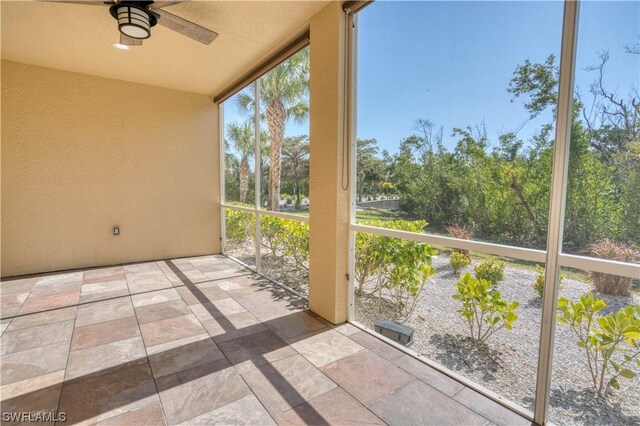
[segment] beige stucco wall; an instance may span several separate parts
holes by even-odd
[[[2,61],[1,110],[1,276],[220,252],[219,232],[218,111],[210,98],[202,95],[10,62]],[[111,235],[114,225],[120,226],[121,236]]]
[[[310,115],[310,197],[312,201],[310,209],[310,246],[309,301],[310,309],[330,321],[340,323],[347,319],[348,295],[347,277],[348,269],[349,191],[342,188],[343,160],[345,50],[345,18],[340,2],[332,2],[310,20],[311,45]]]

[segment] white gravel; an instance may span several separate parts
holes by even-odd
[[[263,248],[261,255],[261,274],[277,283],[283,284],[297,292],[308,297],[308,270],[299,266],[292,262],[286,260],[285,258],[272,255],[268,249]],[[226,254],[250,266],[255,267],[255,245],[251,242],[242,244],[234,243],[227,246]]]
[[[447,255],[438,255],[432,260],[437,273],[425,289],[411,319],[403,322],[415,329],[413,350],[470,379],[532,411],[534,403],[542,304],[537,292],[531,288],[536,276],[536,271],[508,266],[505,270],[505,279],[497,286],[504,299],[520,301],[519,318],[512,331],[502,330],[491,336],[484,347],[477,347],[468,337],[468,329],[457,313],[461,302],[452,299],[458,277],[451,272]],[[621,389],[609,397],[606,404],[591,393],[588,368],[583,350],[577,347],[573,336],[567,327],[559,325],[556,332],[550,418],[554,424],[599,424],[640,425],[640,379],[621,379]],[[356,301],[356,320],[371,328],[380,319],[397,319],[389,304],[379,304],[378,298],[362,297]],[[593,288],[591,284],[564,278],[559,295],[574,300]],[[600,295],[607,303],[606,314],[628,304],[640,304],[640,297],[629,298]],[[461,273],[474,272],[471,265]]]

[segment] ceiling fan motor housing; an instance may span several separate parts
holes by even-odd
[[[157,24],[157,17],[147,8],[154,1],[128,1],[124,0],[113,4],[110,8],[110,13],[118,22],[118,28],[121,33],[131,38],[138,39],[146,39],[150,37],[150,28]]]

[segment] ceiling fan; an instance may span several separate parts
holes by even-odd
[[[43,0],[49,2],[99,6],[109,6],[109,11],[112,17],[117,21],[120,34],[120,43],[114,43],[114,47],[129,49],[132,46],[141,46],[143,40],[151,37],[151,28],[157,24],[161,25],[206,45],[211,44],[218,34],[208,29],[164,10],[161,8],[184,2],[189,0],[167,1],[150,1],[116,0],[105,1],[91,0],[76,1],[54,0]]]

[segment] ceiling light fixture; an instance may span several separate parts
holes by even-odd
[[[148,6],[154,1],[123,1],[113,4],[110,8],[110,13],[118,22],[118,28],[120,32],[128,37],[136,39],[145,39],[150,37],[150,28],[156,25],[158,19],[149,11]]]
[[[119,42],[116,42],[112,43],[112,45],[113,47],[120,50],[129,51],[131,50],[131,46],[126,45]]]

